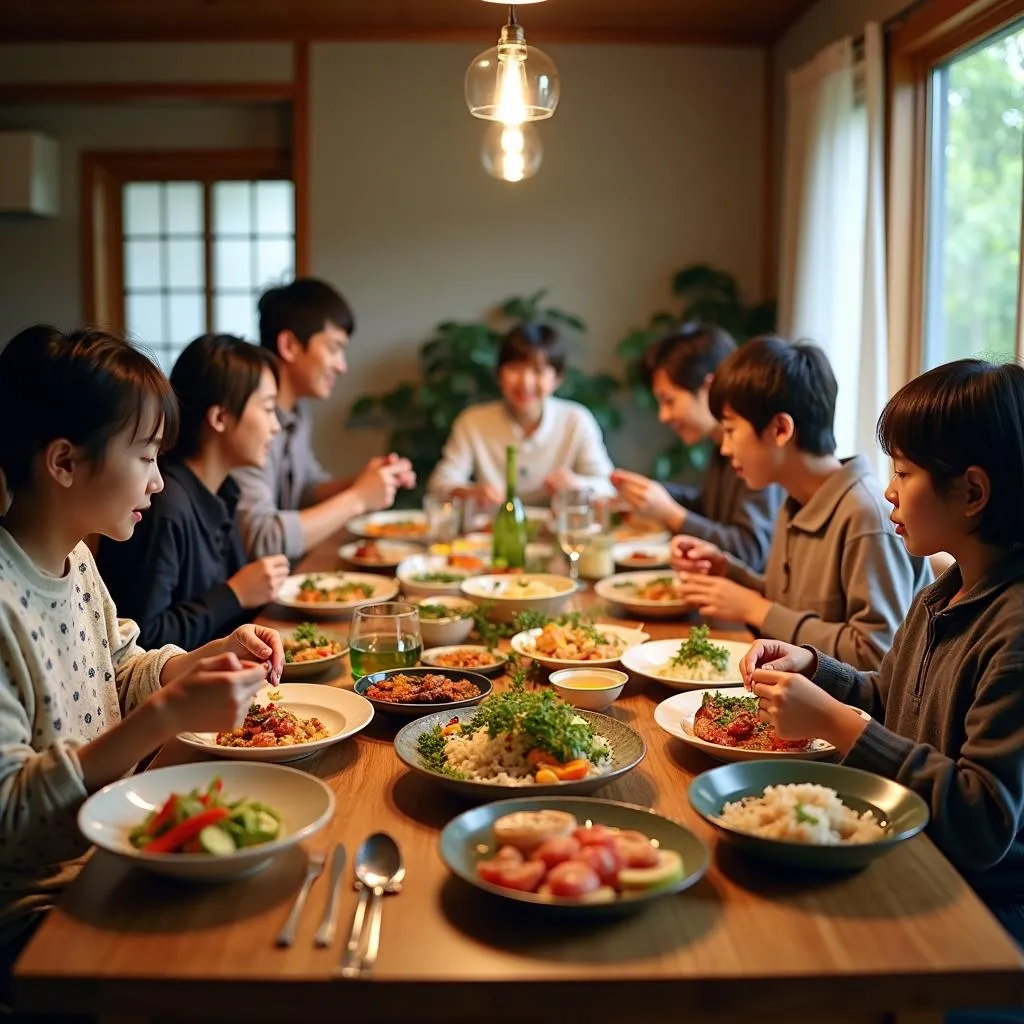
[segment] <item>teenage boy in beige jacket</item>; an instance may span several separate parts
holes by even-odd
[[[716,373],[709,398],[710,408],[723,427],[722,453],[731,459],[733,467],[754,491],[778,482],[788,494],[776,522],[765,573],[761,575],[708,542],[683,535],[672,540],[673,567],[683,573],[683,592],[704,616],[745,622],[760,637],[810,645],[859,669],[877,669],[918,590],[933,578],[927,561],[909,554],[893,528],[883,490],[863,455],[843,460],[836,458],[833,428],[837,383],[825,354],[815,346],[768,336],[750,341],[728,358]]]

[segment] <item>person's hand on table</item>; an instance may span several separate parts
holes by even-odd
[[[724,576],[728,567],[728,560],[720,549],[713,543],[686,535],[674,536],[670,543],[670,566],[679,573],[704,574],[714,576]]]
[[[743,622],[756,629],[760,629],[771,606],[770,602],[758,592],[723,577],[698,574],[679,573],[680,594],[682,599],[696,608],[700,615],[711,618]]]

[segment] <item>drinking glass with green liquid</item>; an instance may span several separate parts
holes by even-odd
[[[391,669],[410,668],[417,664],[422,648],[418,610],[414,605],[398,602],[387,602],[359,607],[354,611],[350,637],[350,658],[352,677],[357,680],[364,676]]]

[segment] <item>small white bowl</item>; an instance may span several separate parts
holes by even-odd
[[[410,598],[429,596],[458,595],[463,582],[475,573],[472,571],[451,566],[446,555],[415,555],[402,560],[396,571],[396,576],[404,594]],[[435,574],[443,574],[454,578],[446,582],[423,580],[419,580],[414,577]]]
[[[416,601],[415,605],[440,605],[452,610],[452,617],[443,619],[427,619],[420,616],[420,629],[424,648],[459,645],[468,639],[474,628],[474,622],[472,615],[476,606],[473,602],[465,598],[453,596],[427,596]],[[461,613],[465,613],[465,617],[460,617]]]
[[[628,674],[617,670],[604,668],[572,668],[560,670],[551,674],[549,680],[561,698],[578,708],[593,711],[599,711],[608,707],[620,696],[628,679]],[[580,687],[572,685],[574,680],[580,680],[585,678],[603,680],[608,684],[600,687]]]

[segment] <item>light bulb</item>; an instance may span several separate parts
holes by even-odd
[[[533,176],[540,167],[543,151],[539,133],[535,127],[528,123],[517,125],[506,125],[495,123],[488,127],[484,134],[481,152],[483,166],[493,177],[510,182],[517,182]]]
[[[498,45],[479,55],[467,69],[464,86],[466,103],[471,113],[479,118],[515,125],[551,117],[558,104],[560,85],[558,72],[551,58],[539,48],[527,46],[522,26],[511,21],[502,30]]]

